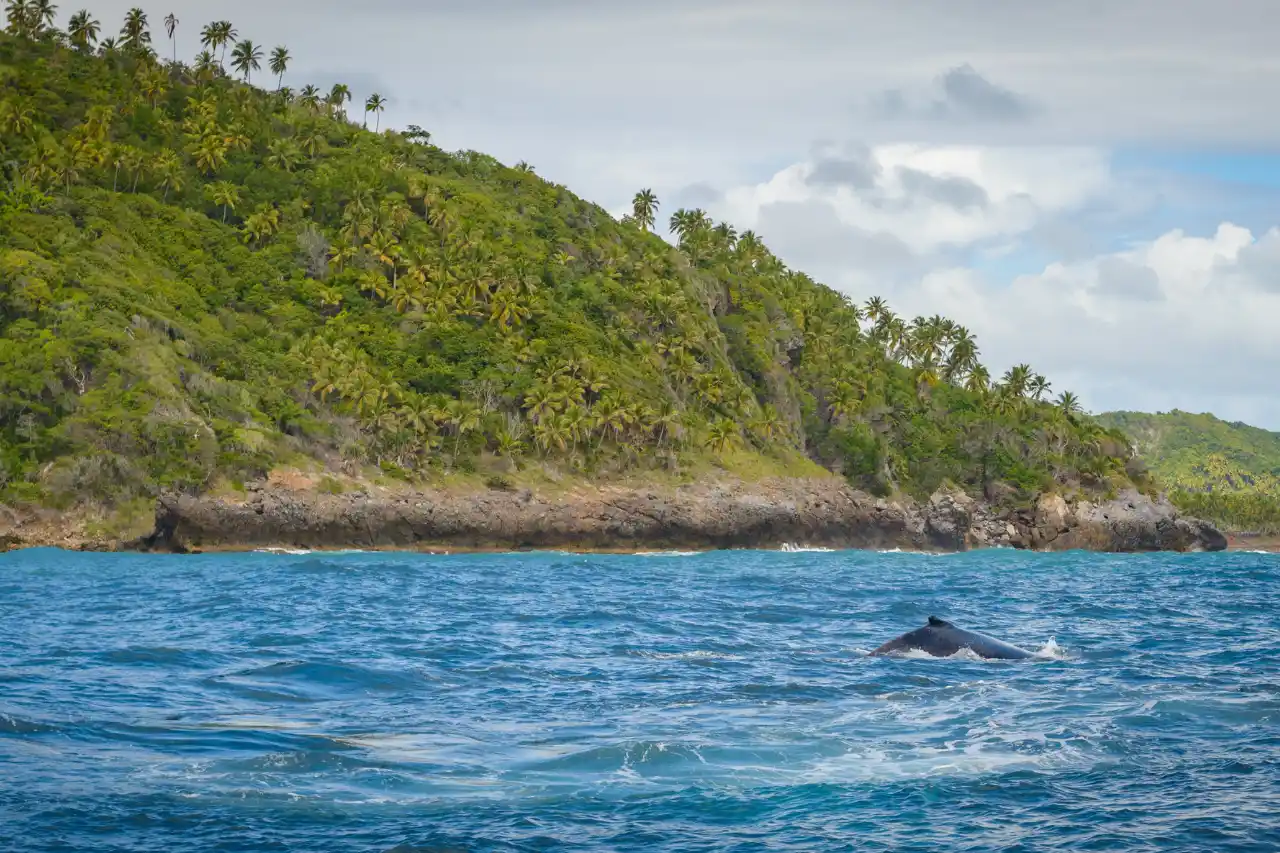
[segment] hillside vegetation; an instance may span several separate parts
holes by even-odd
[[[1099,416],[1099,422],[1127,433],[1161,484],[1171,490],[1172,498],[1184,509],[1233,529],[1280,534],[1280,434],[1239,423],[1228,423],[1208,414],[1193,414],[1175,411],[1153,415],[1120,411]]]
[[[283,47],[269,56],[224,21],[203,28],[204,52],[191,64],[158,59],[145,12],[132,10],[117,38],[85,11],[59,31],[48,3],[10,1],[0,60],[0,499],[62,505],[148,498],[165,489],[194,491],[230,487],[291,464],[354,478],[386,477],[409,481],[477,471],[498,481],[535,470],[598,478],[642,471],[681,476],[719,466],[738,475],[813,473],[820,465],[867,489],[927,494],[947,480],[976,491],[1001,480],[1023,490],[1122,482],[1131,453],[1125,437],[1082,415],[1069,392],[1049,403],[1049,382],[1023,364],[993,383],[970,333],[942,317],[900,319],[878,298],[859,305],[782,264],[753,233],[738,234],[695,209],[670,216],[678,248],[651,233],[661,203],[649,190],[637,192],[634,215],[620,221],[521,164],[509,167],[482,153],[441,151],[422,129],[377,132],[384,100],[375,94],[353,118],[347,87],[285,89],[289,56]],[[255,89],[267,61],[274,91]]]

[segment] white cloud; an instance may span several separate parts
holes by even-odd
[[[1226,222],[1210,236],[1194,236],[1175,230],[1133,248],[1071,264],[1053,263],[1037,274],[1020,276],[1006,287],[968,269],[936,271],[898,294],[904,310],[941,311],[974,330],[994,371],[1028,360],[1061,388],[1071,386],[1095,410],[1123,408],[1214,410],[1218,415],[1280,428],[1280,401],[1275,394],[1275,376],[1280,375],[1280,336],[1275,333],[1275,319],[1280,316],[1280,289],[1276,285],[1280,229],[1259,236]]]
[[[1001,273],[1005,263],[1028,264],[1028,247],[1044,232],[1071,230],[1083,212],[1130,204],[1126,188],[1113,177],[1105,150],[889,145],[822,149],[760,183],[730,188],[710,211],[742,228],[755,228],[784,260],[860,300],[877,293],[904,315],[943,313],[976,332],[988,366],[997,374],[1015,363],[1029,362],[1062,389],[1075,390],[1094,411],[1117,408],[1213,410],[1223,416],[1280,428],[1280,403],[1268,378],[1280,375],[1280,337],[1273,328],[1280,315],[1280,228],[1259,235],[1228,221],[1203,236],[1175,229],[1117,251],[1084,254],[1067,261],[1040,262],[1033,274]]]
[[[842,228],[854,242],[872,241],[906,247],[900,270],[917,273],[918,262],[979,245],[994,256],[1011,251],[1011,242],[1044,224],[1105,197],[1112,189],[1107,154],[1095,149],[950,147],[904,144],[817,150],[811,158],[781,170],[765,182],[730,189],[711,211],[743,228],[754,228],[792,264],[846,287],[864,265],[894,277],[881,263],[860,264],[858,255],[844,255],[836,245]],[[821,241],[809,239],[818,231]],[[773,215],[781,208],[788,216]]]

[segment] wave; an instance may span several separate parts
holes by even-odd
[[[835,549],[826,547],[808,546],[792,543],[783,543],[779,550],[786,553],[833,553]]]
[[[708,650],[695,650],[683,652],[658,652],[643,650],[633,650],[628,653],[635,656],[649,659],[670,661],[675,660],[695,661],[702,660],[741,660],[740,656],[728,653]]]
[[[7,714],[0,712],[0,736],[9,735],[29,735],[55,732],[59,730],[56,726]]]

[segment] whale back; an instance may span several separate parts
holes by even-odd
[[[919,650],[936,657],[948,657],[963,649],[968,649],[980,657],[988,659],[1024,659],[1033,657],[1033,653],[984,634],[959,628],[946,620],[931,616],[925,626],[906,633],[888,642],[871,652],[874,657],[915,650]]]

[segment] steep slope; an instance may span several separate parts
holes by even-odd
[[[1181,507],[1233,529],[1280,533],[1280,434],[1239,423],[1228,423],[1208,414],[1193,414],[1176,410],[1158,414],[1115,412],[1101,415],[1098,422],[1127,434],[1162,485],[1170,489],[1175,502]]]
[[[159,62],[132,20],[120,41],[94,49],[84,26],[63,35],[37,18],[13,20],[0,40],[0,409],[0,500],[61,506],[150,500],[162,492],[226,490],[289,465],[327,473],[326,488],[375,476],[415,483],[479,471],[499,482],[534,472],[601,479],[638,471],[667,476],[720,467],[742,478],[835,471],[860,488],[925,496],[948,480],[976,494],[1002,481],[1029,496],[1053,486],[1124,486],[1130,450],[1124,437],[1080,415],[1070,394],[1044,404],[1048,382],[1023,365],[991,384],[969,333],[941,317],[901,320],[878,299],[859,306],[779,262],[756,236],[713,223],[700,211],[676,211],[677,249],[649,232],[658,200],[643,192],[624,222],[532,172],[474,152],[446,153],[422,130],[374,134],[346,119],[346,89],[265,92],[231,80],[208,53],[193,66]]]

